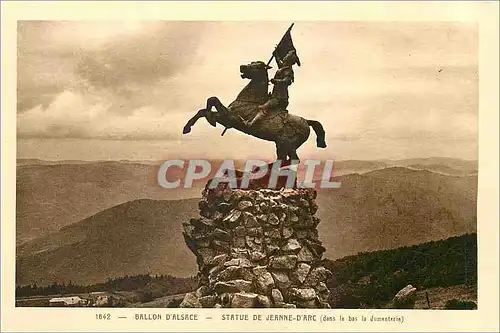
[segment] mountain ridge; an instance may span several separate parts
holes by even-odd
[[[319,189],[316,201],[319,207],[317,215],[322,220],[318,227],[320,238],[327,249],[325,256],[334,259],[359,252],[393,248],[435,240],[475,231],[477,176],[462,177],[442,175],[427,171],[398,168],[390,168],[362,174],[352,174],[341,176],[342,185],[340,189]],[[105,279],[112,276],[132,275],[149,271],[153,273],[165,273],[181,276],[189,276],[196,271],[195,258],[185,245],[182,236],[182,223],[198,215],[198,198],[177,200],[137,199],[108,208],[50,234],[19,245],[17,249],[16,280],[22,284],[35,282],[40,283],[63,279],[86,283]]]

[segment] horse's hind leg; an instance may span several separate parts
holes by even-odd
[[[298,163],[299,159],[299,158],[295,148],[292,148],[291,144],[283,143],[279,143],[281,144],[276,144],[276,150],[277,158],[278,160],[287,161],[288,159],[293,160],[297,160]]]
[[[292,184],[288,183],[289,180],[287,175],[286,181],[286,185],[282,177],[281,182],[278,180],[279,184],[276,186],[281,187],[290,187],[295,188],[297,183],[297,176],[296,174],[297,170],[292,166],[298,164],[299,158],[296,152],[296,149],[291,148],[289,144],[284,143],[276,144],[277,158],[280,162],[281,167],[290,167],[290,170],[295,173],[295,177]]]
[[[297,164],[300,160],[299,157],[297,153],[296,149],[290,149],[288,153],[289,158],[293,161],[294,160],[296,160]]]
[[[276,150],[277,160],[286,161],[287,159],[287,152],[285,148],[282,144],[276,144]]]
[[[183,129],[183,134],[186,134],[190,132],[191,131],[191,127],[197,122],[197,120],[203,117],[205,117],[206,113],[206,111],[205,109],[201,109],[190,119],[189,119]]]

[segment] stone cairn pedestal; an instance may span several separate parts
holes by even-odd
[[[192,219],[184,224],[184,237],[187,245],[196,256],[199,269],[199,287],[196,292],[188,293],[179,307],[228,308],[328,308],[329,291],[325,282],[331,275],[330,271],[321,266],[322,255],[325,250],[318,238],[317,224],[321,221],[314,215],[318,208],[315,202],[316,194],[315,189],[291,189],[273,190],[267,189],[249,190],[227,189],[223,190],[205,189],[199,205],[200,217]]]

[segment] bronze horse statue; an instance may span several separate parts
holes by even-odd
[[[287,110],[276,110],[249,128],[245,125],[244,121],[252,118],[258,113],[258,106],[264,103],[269,99],[268,88],[268,67],[264,62],[257,61],[240,67],[241,78],[251,80],[228,107],[224,106],[217,97],[211,97],[207,99],[206,108],[198,111],[186,124],[183,129],[183,134],[189,133],[192,127],[200,118],[205,117],[210,124],[215,127],[218,122],[227,128],[232,128],[261,139],[275,142],[277,159],[282,160],[299,160],[296,150],[309,138],[311,126],[315,132],[317,147],[326,148],[324,129],[320,122],[303,118],[295,115],[289,114]],[[213,106],[218,112],[212,112]]]

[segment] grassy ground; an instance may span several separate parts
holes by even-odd
[[[445,287],[437,287],[419,291],[417,293],[417,299],[415,305],[415,309],[428,309],[428,306],[426,298],[426,294],[428,292],[431,309],[444,309],[447,301],[454,299],[472,301],[477,304],[477,289],[474,287],[463,285],[455,285],[457,286]],[[165,308],[174,303],[182,300],[185,294],[178,294],[176,295],[170,295],[158,298],[150,302],[142,303],[134,303],[129,305],[129,307],[140,308]],[[21,307],[48,307],[50,299],[55,296],[41,296],[37,297],[30,297],[16,300],[16,306]],[[79,295],[83,297],[88,295]]]
[[[478,288],[464,285],[455,285],[457,286],[443,287],[437,287],[419,291],[417,293],[417,299],[415,305],[415,309],[428,309],[428,306],[426,298],[426,291],[429,296],[430,305],[431,309],[444,309],[447,301],[454,299],[472,301],[477,304],[477,289]]]
[[[176,302],[179,303],[184,299],[185,294],[183,293],[184,294],[170,295],[158,298],[150,302],[142,303],[136,303],[131,305],[130,307],[147,308],[162,308],[171,307],[168,305],[170,305]]]

